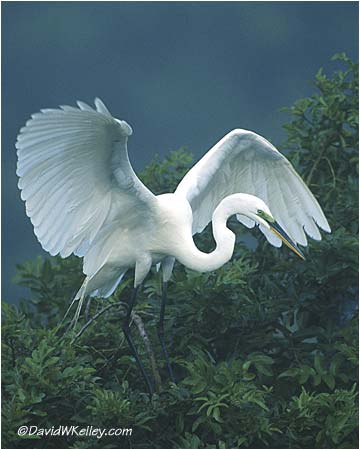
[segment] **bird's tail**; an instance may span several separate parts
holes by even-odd
[[[74,317],[71,322],[68,328],[68,330],[75,327],[78,320],[83,302],[86,294],[86,290],[89,279],[86,277],[78,292],[76,294],[66,312],[64,316],[60,322],[57,327],[56,332],[60,329],[67,317],[74,304],[78,299],[79,302]]]
[[[81,299],[82,296],[85,296],[87,286],[89,281],[89,277],[87,276],[82,284],[80,288],[76,294],[74,300]]]
[[[84,281],[76,295],[72,303],[78,299],[78,304],[74,317],[71,322],[70,326],[74,328],[75,328],[79,318],[82,307],[86,294],[87,286],[89,281],[89,277],[86,277]],[[69,308],[70,311],[70,309],[72,305],[73,304],[71,304]]]

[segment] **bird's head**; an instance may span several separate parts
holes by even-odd
[[[296,244],[288,235],[276,221],[274,217],[269,208],[264,201],[257,197],[250,195],[246,195],[247,199],[246,212],[242,213],[254,221],[256,224],[261,225],[276,235],[287,246],[296,254],[302,259],[305,260],[305,258],[303,254]]]

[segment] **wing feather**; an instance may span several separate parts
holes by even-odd
[[[94,109],[84,102],[80,101],[78,101],[76,102],[78,106],[81,110],[90,111],[90,112],[94,111]]]
[[[129,133],[122,128],[121,122],[113,118],[101,99],[95,99],[95,109],[82,102],[77,102],[78,107],[62,106],[58,109],[42,109],[40,113],[33,114],[20,131],[16,144],[18,158],[17,171],[22,198],[25,202],[26,212],[33,224],[35,233],[43,248],[54,255],[59,253],[63,258],[73,253],[83,256],[95,245],[102,229],[111,230],[107,223],[115,223],[120,232],[124,222],[129,225],[127,217],[131,214],[138,214],[139,221],[149,219],[156,198],[138,179],[129,162],[126,144]],[[97,271],[101,262],[95,258],[92,262],[92,270]]]
[[[286,158],[268,141],[254,132],[237,129],[229,133],[214,146],[186,175],[180,183],[176,192],[185,196],[191,205],[193,212],[193,233],[201,232],[209,222],[215,209],[222,199],[229,195],[236,193],[246,193],[254,195],[262,199],[269,207],[275,218],[293,240],[302,245],[307,246],[306,234],[314,239],[322,239],[318,227],[330,233],[330,227],[322,210],[314,196]],[[281,246],[281,240],[264,228],[260,227],[267,239],[272,245]],[[238,220],[250,228],[255,224],[244,216],[238,215]]]

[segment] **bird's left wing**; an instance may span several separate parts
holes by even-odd
[[[321,236],[318,227],[330,233],[330,228],[323,212],[316,199],[289,162],[274,146],[265,139],[257,134],[246,130],[237,129],[230,132],[213,147],[185,176],[178,186],[176,192],[186,197],[193,209],[193,233],[201,232],[211,220],[213,212],[222,199],[229,195],[236,193],[246,193],[254,195],[262,199],[269,207],[275,218],[294,241],[304,246],[308,245],[306,234],[315,239],[320,240]],[[260,225],[261,230],[272,245],[281,246],[281,240]],[[238,215],[238,220],[251,229],[255,223],[245,216]]]
[[[20,131],[16,144],[18,156],[17,172],[22,199],[26,202],[26,212],[33,224],[35,233],[43,248],[53,255],[60,253],[63,258],[73,253],[82,257],[88,252],[97,237],[101,234],[105,240],[112,231],[114,224],[119,230],[150,222],[152,206],[156,198],[138,179],[129,162],[126,143],[132,129],[125,122],[114,119],[100,99],[95,99],[96,110],[82,102],[78,102],[78,108],[66,106],[55,109],[45,109],[34,115]]]

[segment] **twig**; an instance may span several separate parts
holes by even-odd
[[[146,316],[154,318],[158,317],[156,316],[158,315],[144,311],[140,311],[142,312],[138,312],[138,315],[142,316]]]
[[[65,314],[57,326],[55,330],[55,334],[57,333],[65,321],[72,307],[77,300],[79,299],[75,298],[75,294],[73,299],[70,305],[65,313]]]
[[[88,321],[75,336],[72,340],[71,343],[72,344],[74,343],[76,339],[78,339],[91,324],[100,316],[109,309],[120,305],[117,303],[112,303],[103,308],[97,313],[89,320]]]
[[[145,347],[147,351],[150,361],[153,375],[157,392],[161,392],[161,380],[159,372],[157,366],[155,357],[147,334],[145,329],[144,324],[140,316],[133,312],[131,316],[138,329],[140,335],[144,342]]]
[[[332,165],[330,161],[327,157],[324,157],[324,158],[327,162],[329,166],[330,170],[332,174],[333,180],[333,187],[335,190],[336,184],[336,178],[334,170]]]
[[[326,141],[323,146],[317,158],[314,163],[306,180],[306,183],[309,187],[313,176],[314,172],[321,160],[325,152],[331,144],[332,138],[332,137]]]

